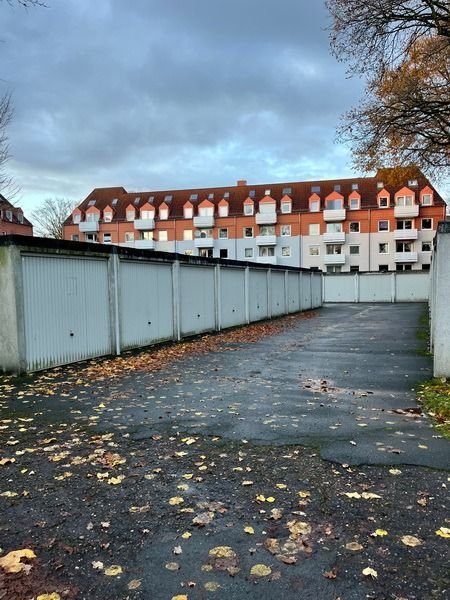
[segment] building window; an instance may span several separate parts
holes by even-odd
[[[430,271],[430,264],[422,264],[422,270],[426,271]]]
[[[250,190],[249,193],[249,197],[251,198],[255,198],[256,194],[255,190]]]
[[[253,236],[253,227],[246,227],[243,229],[244,237],[245,238],[252,238]]]
[[[150,241],[154,239],[154,236],[153,231],[140,231],[139,238],[141,240],[143,240]]]
[[[359,251],[360,248],[359,245],[350,245],[349,247],[349,251],[350,255],[359,255],[360,252]]]
[[[226,228],[220,228],[219,231],[219,239],[228,239],[228,229]]]
[[[380,197],[379,200],[379,207],[381,208],[385,208],[389,207],[389,198],[387,197]]]
[[[378,267],[378,270],[381,272],[388,272],[389,270],[388,265],[382,264],[384,265],[380,264]]]
[[[360,188],[359,187],[358,183],[352,183],[351,187],[352,191],[356,191]]]
[[[414,227],[412,227],[413,223],[412,220],[397,220],[396,223],[396,229],[401,230],[410,230]]]
[[[214,193],[209,193],[208,195],[208,199],[211,200],[215,199],[214,198]]]
[[[274,236],[275,234],[275,226],[273,225],[261,225],[259,229],[259,235],[262,236]]]
[[[118,203],[118,198],[114,198],[111,203],[113,207],[114,206]]]
[[[329,233],[339,233],[343,232],[343,224],[341,223],[327,223],[326,226],[326,232]]]
[[[426,194],[422,195],[422,205],[424,206],[428,206],[432,205],[432,198],[431,194]]]
[[[291,248],[290,246],[286,246],[281,248],[281,253],[283,257],[290,257],[291,255]]]
[[[134,232],[125,232],[125,238],[124,236],[125,242],[130,242],[134,241]]]
[[[130,210],[126,212],[126,218],[128,222],[134,221],[135,217],[135,212],[134,210]]]
[[[292,188],[290,187],[285,187],[287,188],[283,188],[282,193],[282,195],[291,195],[292,193]]]
[[[193,250],[191,249],[187,249],[189,250],[185,250],[184,253],[185,255],[192,256],[193,254]]]
[[[326,244],[326,254],[329,255],[338,255],[342,254],[342,246],[337,244]]]
[[[264,195],[266,196],[270,196],[271,192],[271,190],[270,189],[266,189]]]
[[[168,209],[164,208],[159,210],[159,216],[160,220],[167,220],[168,218]]]
[[[160,242],[164,242],[168,241],[168,234],[167,230],[160,230],[158,235],[158,239]]]
[[[222,258],[228,258],[228,249],[220,249],[219,252],[219,257]]]
[[[77,234],[72,234],[71,236],[71,240],[74,241],[79,241],[79,235]]]
[[[341,192],[341,185],[339,184],[335,184],[333,188],[335,192]]]
[[[351,210],[355,210],[359,209],[360,205],[359,207],[360,203],[359,198],[351,198],[349,202],[349,206]]]
[[[389,254],[389,243],[379,243],[378,248],[378,253],[381,254]]]
[[[327,200],[326,203],[326,209],[329,210],[337,210],[342,209],[342,207],[343,201],[339,199],[335,200]]]
[[[96,204],[96,200],[94,198],[92,201],[91,199],[88,203],[88,207],[91,207],[95,205]]]
[[[320,235],[320,224],[309,224],[309,235]]]
[[[413,197],[411,196],[398,196],[395,200],[396,207],[397,206],[402,207],[406,207],[413,206],[414,202],[413,201]]]
[[[382,220],[378,221],[378,231],[381,232],[388,232],[389,230],[389,221],[387,220]]]
[[[253,204],[247,203],[249,204],[244,204],[244,215],[249,216],[253,215],[254,209],[254,208]]]
[[[141,219],[146,220],[150,220],[154,218],[154,211],[144,210],[142,210],[141,213]]]
[[[377,183],[377,189],[382,190],[384,187],[384,183],[380,181],[378,182]]]
[[[227,190],[225,193],[224,191],[223,197],[224,199],[228,199],[230,195],[230,194]]]
[[[432,246],[431,242],[422,242],[422,247],[421,245],[422,252],[431,252],[432,250]]]
[[[203,229],[199,230],[199,238],[204,239],[212,239],[213,237],[213,233],[212,229]]]
[[[72,222],[75,224],[79,224],[81,219],[81,215],[79,213],[75,213],[77,214],[72,215]]]
[[[272,246],[260,246],[259,249],[259,256],[262,257],[274,257],[275,255],[275,248]]]
[[[353,266],[350,266],[350,272],[359,272],[360,269],[359,266],[355,265],[351,265]]]
[[[340,266],[327,266],[326,271],[328,273],[341,273],[342,271],[342,267]]]
[[[408,181],[408,187],[416,187],[418,186],[418,182],[417,179],[411,179],[409,180]]]
[[[309,255],[312,256],[319,256],[320,254],[320,247],[316,245],[312,246],[309,246]]]
[[[431,230],[432,228],[432,219],[430,218],[426,218],[422,219],[422,229],[425,230]]]
[[[399,253],[408,253],[412,252],[413,246],[414,245],[410,242],[396,242],[396,252]]]
[[[225,206],[219,206],[218,209],[219,217],[227,217],[229,208],[228,205],[223,205]]]
[[[193,217],[193,208],[191,207],[185,207],[184,210],[184,218],[187,219],[192,219]]]
[[[291,236],[291,225],[281,225],[280,230],[280,235],[283,236]]]
[[[320,186],[311,186],[311,193],[315,193],[320,194],[321,189]]]
[[[111,243],[112,241],[112,237],[111,233],[103,233],[103,243]]]
[[[245,258],[252,258],[253,256],[253,248],[245,248],[244,253]]]
[[[411,264],[397,264],[396,266],[396,270],[399,271],[408,271],[412,270],[412,268]]]
[[[360,223],[358,222],[350,222],[349,227],[349,231],[353,233],[359,233],[360,231]]]
[[[184,230],[183,233],[183,240],[188,241],[194,240],[193,239],[193,231],[191,230]]]
[[[311,202],[310,200],[309,208],[310,212],[319,212],[320,210],[320,200],[312,200]]]
[[[214,207],[210,206],[212,207],[199,207],[198,214],[199,212],[199,216],[206,217],[210,217],[214,216]]]
[[[95,233],[86,233],[85,236],[85,241],[90,242],[97,242],[97,234]]]
[[[283,201],[285,202],[281,202],[281,213],[286,214],[291,213],[292,206],[291,202],[289,202]]]
[[[199,255],[200,257],[211,258],[213,257],[213,249],[211,248],[200,248],[199,251]]]
[[[103,216],[104,222],[111,222],[112,220],[112,213],[109,211],[105,212],[104,211]]]
[[[194,193],[190,195],[189,199],[190,201],[194,201],[198,200],[198,194],[196,193]]]

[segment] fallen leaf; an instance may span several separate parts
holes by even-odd
[[[389,473],[393,475],[399,475],[403,472],[401,470],[394,468],[390,469],[389,468]]]
[[[188,596],[186,595],[175,595],[177,596],[173,596],[171,600],[188,600]]]
[[[20,562],[22,558],[32,559],[36,557],[35,553],[29,549],[18,550],[12,551],[0,558],[0,567],[4,569],[8,573],[17,573],[25,569],[25,564]]]
[[[104,563],[100,561],[93,561],[92,563],[92,567],[95,569],[99,570],[103,570],[104,566]]]
[[[377,571],[369,567],[366,567],[366,568],[362,570],[362,574],[366,576],[369,576],[373,578],[377,578],[378,576],[378,575]]]
[[[250,575],[257,577],[264,577],[270,575],[272,572],[271,568],[263,564],[256,564],[251,568]]]
[[[209,555],[214,557],[217,558],[235,558],[236,554],[232,548],[228,546],[218,546],[209,550]]]
[[[107,480],[107,484],[112,485],[117,485],[121,483],[125,478],[125,476],[124,475],[120,475],[116,477],[112,477]]]
[[[180,536],[184,539],[188,539],[193,535],[189,532],[185,532]]]
[[[334,567],[332,569],[323,573],[323,576],[328,579],[336,579],[337,575],[337,569],[338,568]]]
[[[242,482],[242,486],[248,486],[253,485],[253,481],[249,480],[245,480]]]
[[[253,535],[255,533],[254,528],[250,526],[246,526],[245,528],[244,526],[244,532],[248,534]]]
[[[271,496],[270,496],[266,498],[266,502],[270,503],[274,503],[275,502],[275,498]]]
[[[401,538],[402,543],[406,545],[411,547],[415,547],[421,545],[423,543],[420,539],[415,536],[410,535],[406,535]]]
[[[171,571],[175,571],[180,569],[180,567],[179,563],[175,562],[168,562],[170,563],[166,563],[165,567],[166,569]]]
[[[219,583],[213,581],[209,581],[204,584],[204,588],[208,591],[214,592],[218,590],[221,587]]]
[[[282,509],[276,508],[272,508],[270,514],[270,519],[277,520],[281,519],[283,515],[283,513]]]
[[[14,458],[4,458],[0,459],[0,466],[3,466],[7,464],[14,463],[16,459]]]
[[[382,529],[376,529],[373,533],[369,534],[373,537],[383,537],[388,535],[388,533],[386,530]]]
[[[350,542],[345,545],[345,548],[348,550],[354,551],[358,551],[363,549],[363,546],[357,542]]]
[[[206,512],[202,513],[199,513],[192,521],[193,524],[199,527],[202,527],[208,525],[212,520],[214,516],[214,512]]]
[[[302,490],[298,492],[298,496],[301,498],[307,498],[311,496],[311,492]]]
[[[374,493],[368,492],[362,492],[361,497],[364,499],[381,499],[381,496]]]
[[[170,505],[175,506],[184,503],[184,499],[182,497],[176,496],[175,497],[171,497],[168,502],[169,504]]]
[[[148,505],[140,506],[141,507],[135,506],[131,506],[129,510],[129,512],[134,513],[145,513],[149,511],[150,511],[150,505],[146,504]]]
[[[10,498],[17,496],[18,496],[18,493],[10,491],[6,491],[2,493],[1,492],[0,496]]]
[[[129,590],[133,590],[138,589],[141,585],[141,580],[135,579],[134,579],[130,581],[127,586]]]
[[[120,565],[111,565],[111,566],[104,569],[104,574],[108,576],[116,576],[124,572]]]
[[[441,527],[434,533],[439,536],[443,538],[450,538],[450,528],[445,527]]]
[[[286,484],[278,483],[275,486],[276,488],[281,489],[286,489],[287,487],[287,485]]]
[[[54,593],[47,594],[47,593],[39,595],[38,595],[36,600],[60,600],[61,597],[60,596],[57,592],[52,592]]]

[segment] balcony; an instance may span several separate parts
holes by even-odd
[[[262,213],[258,212],[257,214],[256,212],[256,224],[261,225],[271,225],[276,224],[277,220],[277,215],[275,211],[274,212]]]
[[[418,261],[418,253],[416,252],[396,252],[394,255],[394,259],[396,263],[414,263]]]
[[[259,235],[261,236],[256,236],[255,241],[256,241],[256,245],[261,246],[271,246],[276,245],[277,241],[277,239],[275,235]]]
[[[345,242],[345,233],[343,232],[328,232],[323,234],[323,241],[326,243],[344,244]]]
[[[345,254],[326,254],[324,257],[324,264],[327,265],[344,265],[345,263]]]
[[[201,228],[210,228],[214,227],[214,216],[197,216],[193,218],[193,223],[194,227]]]
[[[258,256],[256,259],[257,263],[266,264],[277,264],[277,257],[275,256]]]
[[[97,221],[85,221],[79,223],[79,231],[83,233],[87,233],[98,232],[99,230],[99,222]]]
[[[346,209],[327,209],[323,211],[323,215],[324,221],[329,222],[335,222],[344,221],[346,218]]]
[[[144,240],[136,240],[134,243],[134,247],[138,249],[145,249],[154,250],[155,248],[155,241],[153,240],[148,240],[142,239]]]
[[[136,230],[153,230],[155,225],[154,219],[152,218],[150,219],[136,219],[134,222],[134,226]]]
[[[194,243],[195,247],[198,248],[212,248],[214,245],[214,240],[211,236],[210,238],[201,237],[199,238],[195,238]]]
[[[419,205],[414,205],[412,206],[395,206],[394,209],[394,214],[395,218],[402,218],[417,217],[419,214]]]
[[[416,229],[398,229],[394,230],[394,239],[397,240],[416,240],[418,237],[418,230]]]

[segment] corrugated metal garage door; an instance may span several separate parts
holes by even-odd
[[[122,349],[138,347],[173,338],[173,301],[171,265],[163,265],[152,263],[140,263],[128,261],[120,261],[120,301],[121,345]]]
[[[22,256],[23,274],[26,353],[27,369],[31,371],[73,362],[110,353],[111,349],[107,267],[107,260],[99,259],[84,259],[64,257]]]

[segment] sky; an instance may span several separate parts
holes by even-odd
[[[9,129],[11,160],[8,166],[21,190],[15,201],[29,214],[45,198],[63,197],[81,201],[95,187],[123,186],[129,191],[137,191],[234,185],[239,178],[254,183],[349,177],[358,175],[352,167],[349,149],[335,142],[335,130],[341,114],[356,104],[363,93],[363,81],[346,78],[345,69],[330,53],[327,30],[329,16],[321,0],[59,0],[45,0],[47,8],[23,8],[0,0],[0,93],[12,92],[15,114]]]

